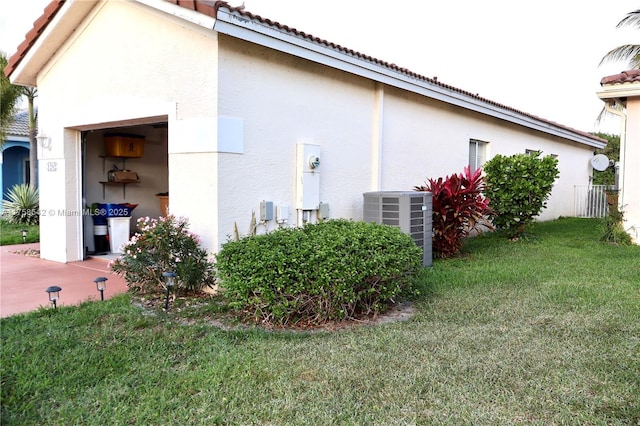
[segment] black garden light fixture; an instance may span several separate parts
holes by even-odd
[[[165,280],[166,293],[165,296],[165,306],[164,308],[166,312],[168,309],[170,288],[174,286],[175,282],[175,279],[177,275],[175,272],[171,271],[167,271],[162,274]]]
[[[58,286],[50,286],[45,290],[48,294],[49,300],[52,304],[54,309],[56,309],[57,305],[57,300],[60,298],[59,293],[62,289]]]
[[[21,230],[21,231],[23,242],[24,243],[26,242],[27,234],[28,234],[28,230],[25,229]]]
[[[94,281],[97,289],[100,293],[101,300],[104,301],[104,291],[106,288],[106,281],[109,280],[105,277],[98,277],[94,279]]]

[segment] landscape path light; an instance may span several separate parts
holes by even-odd
[[[62,289],[58,286],[50,286],[45,290],[48,294],[49,300],[52,304],[54,309],[56,309],[57,305],[57,301],[59,298],[59,293]]]
[[[175,272],[171,271],[167,271],[162,274],[165,280],[166,293],[165,296],[165,311],[169,310],[168,309],[169,297],[170,287],[173,287],[175,283],[175,279],[177,275]]]
[[[26,242],[26,238],[27,236],[28,230],[25,229],[21,230],[21,231],[23,242],[24,243]]]
[[[104,301],[104,291],[106,288],[106,281],[109,280],[105,277],[98,277],[93,280],[96,285],[97,290],[99,291],[101,296],[101,300]]]

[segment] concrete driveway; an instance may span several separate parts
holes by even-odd
[[[5,317],[24,312],[36,310],[41,306],[51,306],[45,288],[54,285],[61,287],[60,298],[58,302],[58,306],[74,305],[87,300],[100,300],[100,295],[93,281],[96,277],[103,276],[108,278],[106,289],[104,293],[105,300],[126,291],[127,287],[124,279],[111,272],[108,267],[108,259],[98,258],[93,258],[83,261],[64,264],[26,255],[21,253],[28,249],[39,250],[39,243],[18,245],[0,246],[0,316]]]

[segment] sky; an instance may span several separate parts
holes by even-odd
[[[245,10],[280,23],[428,77],[437,76],[439,81],[516,109],[581,131],[619,134],[619,119],[612,118],[597,126],[596,119],[604,104],[596,96],[601,78],[628,69],[625,63],[598,65],[605,53],[619,45],[640,43],[640,30],[629,28],[615,28],[618,22],[640,6],[637,0],[520,0],[458,0],[454,1],[430,0],[408,0],[393,2],[386,0],[345,0],[330,2],[323,0],[244,0]],[[3,0],[0,12],[0,49],[11,56],[50,0]],[[240,5],[242,1],[230,0],[232,6]]]

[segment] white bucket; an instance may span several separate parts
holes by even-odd
[[[110,249],[112,253],[122,253],[122,245],[129,241],[130,223],[130,217],[116,217],[112,218],[108,218],[109,236]]]

